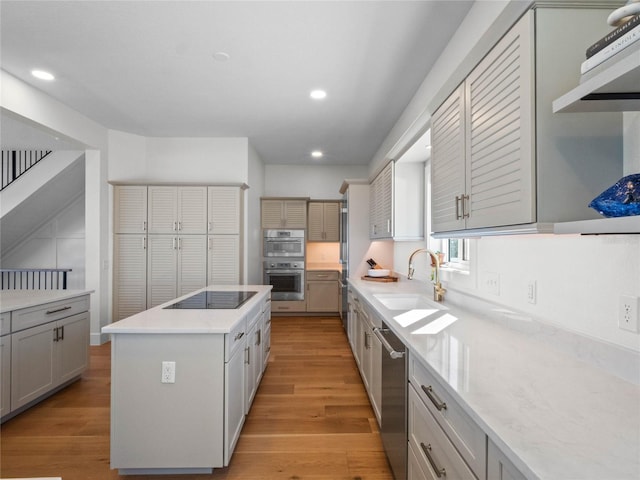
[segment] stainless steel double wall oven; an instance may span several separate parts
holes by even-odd
[[[263,284],[273,286],[271,294],[272,300],[304,300],[305,280],[305,264],[304,260],[305,250],[305,230],[301,229],[291,230],[268,230],[263,231]]]

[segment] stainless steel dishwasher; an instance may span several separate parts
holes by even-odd
[[[395,480],[407,480],[407,449],[408,445],[407,428],[407,359],[405,346],[383,321],[382,328],[374,328],[374,333],[379,339],[384,347],[382,351],[382,384],[381,407],[381,435],[384,448],[394,476]]]

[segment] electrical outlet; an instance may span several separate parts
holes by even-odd
[[[528,303],[535,304],[537,300],[537,288],[536,281],[534,280],[529,280],[527,283],[527,299]]]
[[[621,295],[619,303],[619,313],[618,324],[620,329],[627,330],[633,332],[638,333],[639,313],[639,297],[633,296]]]
[[[500,295],[500,281],[498,273],[490,272],[485,272],[485,286],[487,291],[495,295]]]
[[[173,361],[162,361],[162,368],[161,383],[175,383],[175,375],[176,363]]]

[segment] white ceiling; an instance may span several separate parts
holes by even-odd
[[[266,164],[318,163],[309,156],[314,148],[325,151],[324,164],[367,165],[473,3],[461,0],[379,1],[22,1],[0,1],[1,69],[36,87],[110,129],[151,137],[193,137],[246,136]],[[46,83],[29,75],[33,67],[49,70],[57,79]],[[2,134],[2,144],[17,143],[19,132],[11,128]],[[324,101],[311,101],[308,93],[318,87],[329,93]],[[226,62],[216,61],[212,54],[225,51],[230,57]]]

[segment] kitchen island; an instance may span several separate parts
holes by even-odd
[[[502,478],[525,479],[603,479],[630,480],[640,478],[640,363],[637,353],[565,331],[521,313],[450,290],[444,303],[431,302],[431,285],[403,278],[399,282],[383,284],[349,278],[349,289],[354,303],[365,304],[366,315],[379,317],[406,345],[408,353],[409,480],[436,477],[438,469],[446,469],[447,477],[488,479]]]
[[[111,468],[119,470],[120,474],[191,473],[209,473],[215,468],[227,466],[264,370],[269,351],[270,313],[270,286],[258,285],[224,286],[212,285],[205,288],[106,326],[101,331],[111,335]],[[256,292],[237,308],[166,308],[182,300],[188,305],[190,297],[203,292]]]

